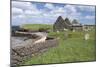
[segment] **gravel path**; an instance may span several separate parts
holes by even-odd
[[[30,39],[30,42],[28,37],[11,37],[11,46],[13,48],[18,46],[24,46],[27,45],[27,43],[31,42],[31,41],[34,41],[34,43],[40,43],[40,42],[44,42],[46,39],[47,38],[47,33],[44,33],[44,32],[36,32],[36,33],[26,33],[26,34],[31,34],[31,35],[34,35],[34,34],[40,37],[39,37],[35,39],[33,38],[33,39]],[[20,33],[22,33],[21,31]],[[25,32],[24,33],[25,33]]]

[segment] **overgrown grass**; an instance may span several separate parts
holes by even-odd
[[[70,31],[58,32],[60,33],[55,32],[51,32],[47,35],[49,36],[59,38],[59,45],[57,47],[53,48],[51,48],[46,52],[41,55],[37,56],[35,56],[29,59],[24,62],[24,65],[39,64],[44,64],[57,63],[72,62],[87,61],[94,61],[96,60],[95,56],[96,58],[95,47],[96,49],[95,45],[96,47],[95,38],[95,31],[93,30],[88,32],[84,32],[80,31],[82,32],[77,31],[75,32]],[[90,37],[90,39],[88,40],[84,40],[84,37],[85,33],[89,33]]]

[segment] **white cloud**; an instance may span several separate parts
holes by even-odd
[[[20,25],[25,23],[26,21],[25,16],[23,15],[14,15],[12,18],[12,25]]]
[[[26,10],[24,11],[25,15],[31,15],[29,16],[36,15],[38,16],[41,15],[41,11],[37,10]]]
[[[65,5],[64,7],[67,11],[76,12],[77,12],[75,5],[74,6],[72,5]]]
[[[95,6],[77,6],[80,10],[85,11],[95,11]]]
[[[94,19],[96,17],[94,16],[85,16],[86,19]]]
[[[23,13],[23,10],[19,8],[14,7],[13,9],[12,7],[12,15],[19,15]]]
[[[23,2],[13,1],[12,3],[12,7],[13,19],[12,19],[14,23],[21,23],[19,24],[24,23],[28,23],[26,22],[31,23],[54,23],[58,16],[62,16],[64,18],[68,17],[70,20],[77,19],[84,19],[82,18],[87,19],[89,19],[94,18],[89,16],[83,17],[80,11],[79,13],[77,9],[78,8],[81,10],[85,10],[86,7],[83,6],[81,7],[78,6],[78,7],[75,5],[67,5],[63,6],[55,5],[48,3],[44,4],[43,8],[42,9],[36,8],[38,7],[37,4],[34,4],[30,2]],[[93,10],[95,9],[91,7],[92,11]],[[90,10],[90,7],[89,8]]]
[[[65,4],[64,9],[66,12],[65,11],[66,17],[67,17],[71,20],[75,19],[79,19],[81,15],[81,13],[77,11],[76,5],[66,5]]]
[[[68,5],[63,6],[65,7],[57,6],[53,6],[55,5],[48,3],[50,4],[47,3],[43,6],[46,7],[40,10],[36,7],[36,5],[29,2],[18,2],[14,1],[13,3],[12,1],[13,8],[17,8],[19,10],[16,10],[16,13],[19,13],[21,15],[17,15],[19,16],[15,18],[18,19],[24,17],[24,19],[27,19],[27,22],[32,22],[32,19],[35,23],[37,23],[35,22],[40,23],[39,19],[40,21],[41,19],[41,23],[45,23],[43,22],[47,23],[51,22],[50,23],[52,22],[50,21],[55,22],[55,20],[56,20],[58,16],[63,16],[61,17],[66,18],[67,17],[71,19],[76,18],[76,14],[78,17],[79,13],[78,14],[74,6]],[[48,9],[47,8],[52,10],[49,11],[45,10]],[[21,12],[22,11],[24,12]],[[24,21],[25,23],[25,20]]]
[[[53,4],[47,3],[46,3],[44,7],[48,8],[49,9],[54,9],[54,8]]]
[[[52,18],[54,19],[54,23],[55,21],[56,20],[58,16],[62,16],[64,18],[67,16],[66,13],[65,9],[62,7],[56,6],[52,7],[55,8],[49,11],[43,12],[43,16],[45,17]]]
[[[14,7],[19,8],[24,10],[27,9],[35,9],[36,8],[35,4],[33,7],[31,2],[24,2],[12,1],[12,7]]]
[[[45,8],[41,9],[42,10],[37,9],[36,5],[31,4],[33,3],[27,2],[13,2],[12,4],[14,8],[18,8],[22,10],[23,10],[23,14],[20,13],[20,17],[18,14],[18,17],[15,18],[17,19],[21,18],[20,19],[22,18],[22,20],[24,16],[25,21],[24,19],[24,24],[26,19],[26,23],[27,21],[28,23],[34,21],[34,23],[40,23],[41,20],[41,23],[51,23],[56,21],[54,20],[56,20],[58,16],[62,16],[64,18],[68,17],[72,19],[73,18],[75,18],[75,16],[77,13],[77,12],[74,6],[68,5],[67,5],[63,7],[57,6],[52,5],[54,4],[50,4],[46,3],[44,6]],[[47,8],[50,9],[52,10],[48,11],[45,9]]]
[[[41,11],[38,9],[37,9],[36,5],[31,3],[32,2],[22,2],[12,1],[12,8],[17,8],[23,10],[23,14],[30,15],[37,15],[41,14]]]
[[[27,18],[28,20],[31,20],[29,18],[31,18],[32,16],[38,16],[39,17],[39,15],[41,15],[41,11],[39,9],[38,10],[35,4],[34,5],[31,2],[18,2],[18,1],[12,1],[12,13],[13,15],[12,15],[12,18],[13,18],[12,20],[14,21],[18,21],[18,23],[20,22],[20,23],[23,23],[23,21],[24,21],[24,24]],[[24,19],[24,20],[21,20],[21,19]],[[18,20],[21,20],[21,21],[18,21]],[[16,23],[17,23],[17,22]]]
[[[57,8],[55,8],[55,9],[51,11],[51,13],[56,14],[60,14],[65,12],[65,10],[61,7]]]

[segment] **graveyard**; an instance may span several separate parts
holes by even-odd
[[[26,24],[19,26],[12,27],[12,36],[15,36],[13,37],[12,38],[12,56],[15,56],[11,58],[13,59],[12,63],[13,62],[12,64],[19,65],[26,65],[43,64],[54,64],[54,63],[77,62],[95,61],[96,59],[96,34],[95,25],[83,25],[80,23],[75,19],[71,22],[67,17],[65,20],[60,16],[59,16],[54,24]],[[15,41],[19,41],[22,42],[21,44]],[[21,58],[16,58],[16,57],[20,57]],[[17,45],[15,44],[18,43]],[[16,54],[17,52],[17,56]],[[18,60],[15,60],[16,59]]]
[[[56,64],[67,63],[86,62],[92,62],[96,61],[96,6],[94,5],[87,5],[62,3],[50,3],[46,2],[42,3],[43,2],[27,1],[15,1],[15,0],[11,2],[12,9],[11,10],[11,31],[10,29],[11,35],[10,41],[11,45],[11,54],[10,52],[11,58],[10,56],[11,63],[11,67],[17,67],[24,66],[37,65]]]
[[[23,62],[22,65],[28,65],[41,64],[45,64],[58,63],[73,62],[77,62],[90,61],[94,61],[96,60],[95,56],[96,58],[96,52],[95,54],[96,47],[95,49],[96,44],[95,33],[95,26],[92,30],[86,31],[75,31],[67,30],[54,32],[53,29],[53,25],[49,25],[45,26],[45,24],[41,24],[40,27],[42,28],[46,28],[44,27],[48,28],[48,36],[51,37],[57,38],[59,41],[58,47],[57,45],[55,48],[51,48],[46,52],[42,54],[37,56],[33,56],[33,57]],[[32,25],[30,24],[28,25],[22,26],[26,29],[30,29],[31,30],[34,28],[31,28],[35,26],[35,28],[39,26],[36,26],[36,24],[34,25],[33,23]],[[86,41],[85,38],[85,34],[89,33],[87,34],[89,34],[89,37]]]

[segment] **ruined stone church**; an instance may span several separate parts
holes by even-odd
[[[67,18],[65,18],[65,20],[60,16],[59,16],[53,26],[53,30],[55,31],[59,31],[70,30],[79,30],[77,31],[82,30],[83,27],[82,24],[80,24],[75,18],[71,23],[70,20]]]

